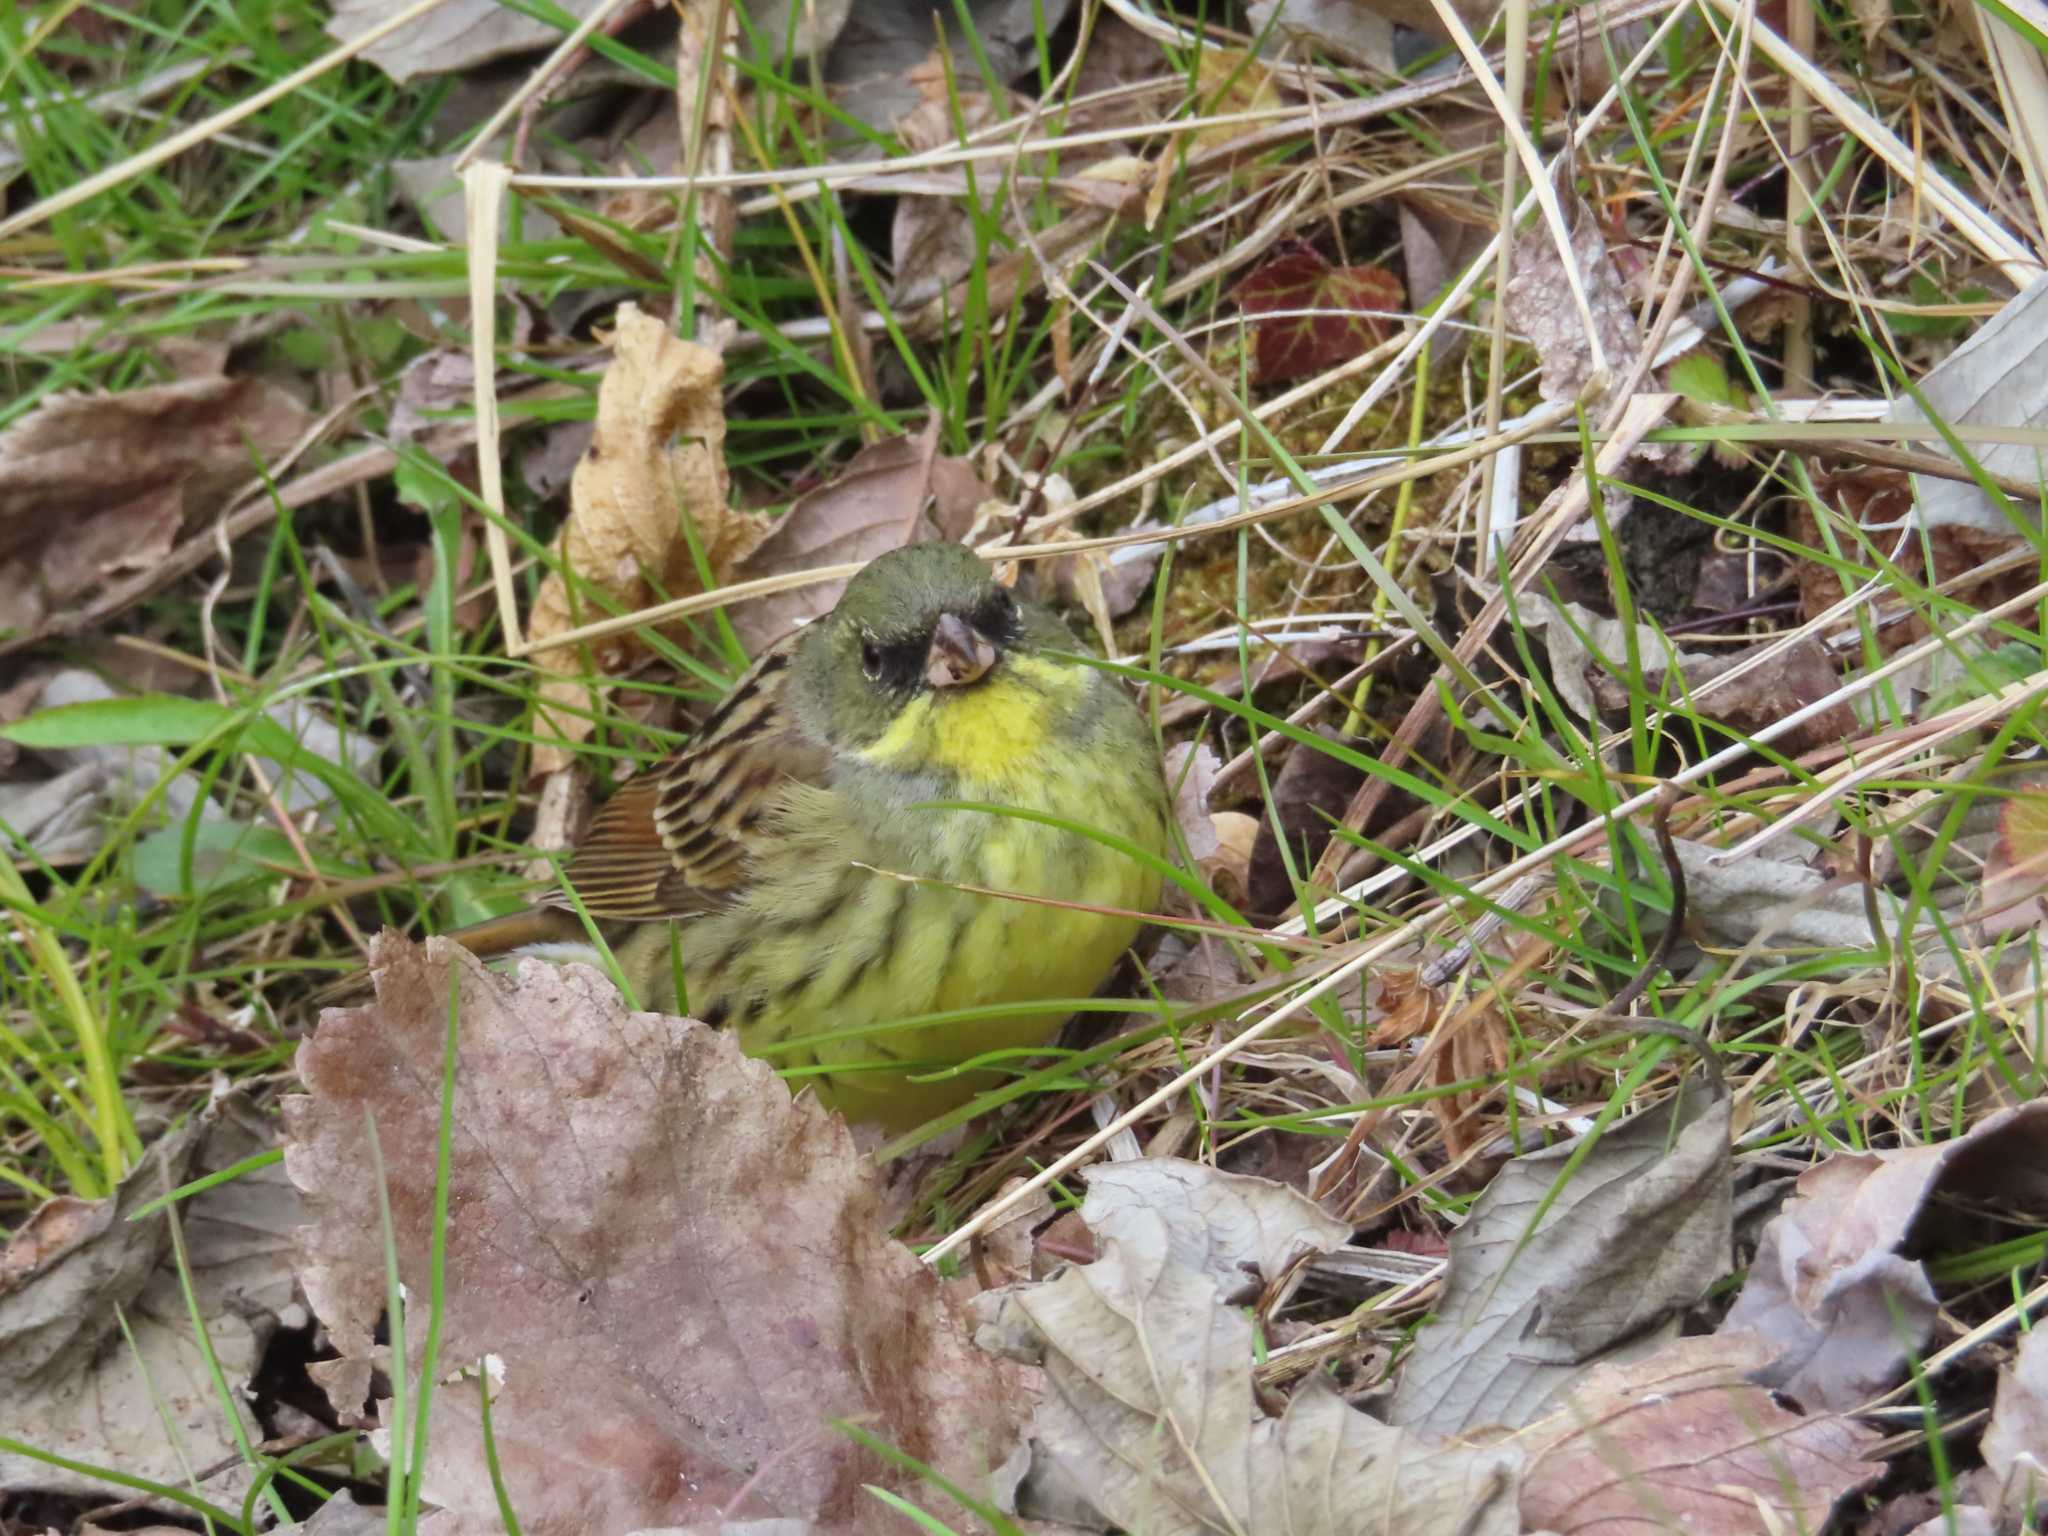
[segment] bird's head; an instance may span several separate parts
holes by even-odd
[[[861,747],[879,738],[911,701],[929,697],[934,704],[1000,683],[1006,659],[1049,645],[1072,644],[1072,637],[1048,610],[1018,597],[996,581],[988,565],[963,545],[930,541],[879,555],[852,578],[835,609],[805,636],[797,657],[795,682],[805,698],[807,716],[823,723],[828,740],[841,747]]]

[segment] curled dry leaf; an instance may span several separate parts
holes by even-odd
[[[1523,1528],[1566,1536],[1661,1536],[1677,1528],[1693,1536],[1746,1536],[1759,1530],[1810,1531],[1822,1529],[1835,1502],[1884,1473],[1884,1463],[1866,1458],[1880,1435],[1836,1415],[1802,1416],[1745,1377],[1765,1361],[1762,1350],[1720,1338],[1675,1339],[1647,1358],[1598,1365],[1562,1393],[1562,1407],[1514,1437],[1531,1457],[1521,1490]]]
[[[1167,749],[1165,760],[1166,781],[1173,787],[1173,807],[1176,825],[1186,843],[1189,856],[1198,862],[1214,853],[1217,842],[1208,807],[1210,795],[1221,763],[1215,751],[1205,744],[1175,744]]]
[[[209,377],[110,394],[53,394],[0,435],[0,629],[34,629],[112,577],[142,570],[164,559],[182,530],[208,513],[304,436],[310,417],[291,395],[251,377]]]
[[[1205,745],[1181,745],[1169,747],[1166,759],[1167,782],[1174,787],[1174,813],[1190,857],[1211,888],[1232,902],[1243,898],[1248,865],[1259,824],[1240,812],[1209,812],[1208,803],[1220,766],[1216,753]]]
[[[1491,1135],[1491,1129],[1477,1118],[1478,1112],[1494,1097],[1490,1083],[1513,1057],[1505,1021],[1496,1003],[1462,997],[1450,1007],[1444,994],[1426,982],[1418,970],[1403,966],[1380,966],[1372,978],[1370,998],[1371,1049],[1385,1049],[1427,1036],[1419,1064],[1442,1092],[1431,1102],[1431,1111],[1440,1123],[1445,1150],[1454,1163]],[[1457,1090],[1457,1083],[1480,1085]]]
[[[1387,1412],[1391,1422],[1444,1434],[1527,1424],[1588,1366],[1613,1351],[1653,1338],[1731,1267],[1730,1101],[1689,1079],[1680,1095],[1608,1129],[1588,1151],[1579,1138],[1507,1162],[1451,1239],[1449,1272],[1435,1316],[1419,1332]]]
[[[1042,1281],[981,1297],[984,1345],[1043,1363],[1048,1386],[1033,1427],[1033,1464],[1017,1494],[1024,1508],[1041,1482],[1084,1493],[1109,1525],[1156,1536],[1235,1530],[1305,1536],[1505,1536],[1514,1531],[1519,1450],[1449,1448],[1372,1420],[1313,1378],[1276,1419],[1259,1414],[1252,1391],[1253,1334],[1237,1300],[1283,1275],[1295,1259],[1342,1245],[1350,1230],[1281,1185],[1176,1160],[1145,1159],[1093,1169],[1081,1216],[1096,1236],[1097,1257]]]
[[[666,324],[628,303],[618,310],[613,362],[600,385],[594,434],[571,479],[571,513],[558,539],[557,554],[574,582],[551,570],[536,593],[528,633],[537,643],[607,615],[599,596],[628,611],[649,605],[657,591],[674,598],[703,590],[691,544],[691,531],[715,579],[723,580],[770,530],[766,521],[729,508],[723,442],[722,359],[715,351],[672,335]],[[566,747],[588,735],[600,703],[595,688],[581,680],[593,666],[600,676],[615,675],[640,653],[634,637],[620,634],[589,648],[569,647],[539,651],[539,664],[557,675],[543,682],[543,734],[564,746],[542,744],[535,752],[536,769],[552,772],[568,761]]]
[[[1506,323],[1530,341],[1540,365],[1539,391],[1546,402],[1576,401],[1594,379],[1594,348],[1557,243],[1548,224],[1540,222],[1517,242],[1513,271],[1502,297]],[[1577,199],[1568,204],[1570,259],[1584,291],[1593,328],[1607,368],[1605,389],[1619,388],[1636,363],[1644,344],[1625,282],[1616,267],[1596,213]],[[1634,458],[1676,471],[1685,467],[1687,444],[1639,446]],[[1609,505],[1612,520],[1620,521],[1620,505]]]
[[[385,1290],[377,1190],[364,1123],[373,1114],[394,1213],[399,1275],[416,1299],[426,1297],[449,988],[459,988],[460,1024],[440,1359],[451,1370],[493,1355],[504,1364],[491,1424],[514,1506],[530,1532],[611,1531],[781,1518],[849,1534],[902,1528],[864,1484],[911,1492],[911,1479],[830,1427],[848,1418],[976,1492],[1011,1451],[1020,1414],[1015,1373],[971,1348],[936,1277],[885,1232],[868,1170],[840,1119],[791,1096],[769,1067],[744,1057],[729,1036],[686,1020],[626,1011],[616,992],[590,969],[525,962],[516,981],[489,972],[448,940],[415,946],[388,932],[372,944],[375,1003],[327,1013],[297,1062],[309,1094],[285,1101],[286,1165],[315,1217],[304,1233],[302,1283],[345,1357],[337,1406],[359,1407]],[[447,1512],[470,1521],[497,1518],[471,1381],[438,1393],[426,1486]]]
[[[1941,1144],[1864,1154],[1837,1154],[1801,1174],[1784,1209],[1766,1228],[1747,1282],[1721,1327],[1721,1335],[1755,1334],[1765,1342],[1772,1362],[1759,1378],[1811,1410],[1849,1411],[1900,1381],[1931,1335],[1938,1310],[1932,1284],[1915,1255],[1961,1251],[1977,1241],[1960,1228],[1971,1210],[1996,1207],[2036,1224],[2048,1222],[2048,1102],[2037,1101],[1988,1117],[1964,1135]]]

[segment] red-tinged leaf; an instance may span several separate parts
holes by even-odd
[[[1398,309],[1405,299],[1400,278],[1382,268],[1370,266],[1332,266],[1312,247],[1298,244],[1278,254],[1248,275],[1238,286],[1235,296],[1246,315],[1272,317],[1254,322],[1253,379],[1260,383],[1285,382],[1313,375],[1352,359],[1384,338],[1389,326],[1383,312]]]

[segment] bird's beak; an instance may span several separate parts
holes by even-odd
[[[963,687],[979,681],[997,662],[999,654],[994,644],[957,616],[947,612],[939,617],[927,656],[925,678],[932,687],[942,689]]]

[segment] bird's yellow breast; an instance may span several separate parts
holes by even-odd
[[[1093,994],[1138,932],[1137,914],[1155,909],[1161,880],[1153,868],[1094,837],[1025,817],[935,807],[936,800],[990,804],[1060,819],[1161,856],[1165,848],[1165,803],[1155,748],[1135,708],[1115,685],[1083,668],[1012,654],[984,685],[916,697],[849,769],[866,776],[859,795],[819,788],[792,790],[743,900],[730,910],[685,922],[682,941],[689,1007],[701,1016],[732,1023],[748,1051],[763,1054],[850,1117],[905,1129],[1002,1081],[993,1070],[916,1081],[987,1052],[1043,1045],[1069,1014],[1061,1004]],[[1014,1011],[984,1021],[895,1027],[922,1014],[1009,1005]]]

